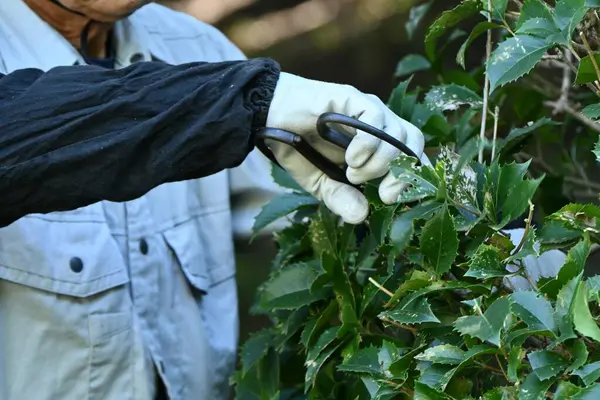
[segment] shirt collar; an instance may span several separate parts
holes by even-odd
[[[0,14],[8,29],[8,54],[3,54],[5,65],[9,71],[27,68],[38,68],[45,71],[58,66],[65,66],[77,64],[85,64],[83,58],[73,46],[55,30],[38,16],[24,3],[20,0],[0,0]],[[114,31],[116,68],[124,67],[136,61],[150,61],[152,57],[148,49],[144,47],[135,32],[134,28],[129,20],[125,19],[116,23]]]

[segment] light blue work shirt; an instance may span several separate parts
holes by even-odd
[[[248,237],[255,215],[261,206],[281,190],[271,181],[269,161],[255,151],[237,168],[197,180],[165,184],[134,200],[125,203],[101,202],[69,212],[29,215],[0,230],[0,400],[153,400],[156,373],[162,378],[173,400],[215,400],[226,397],[229,378],[234,369],[238,342],[238,314],[233,241],[234,234]],[[244,55],[216,29],[191,17],[151,3],[115,25],[117,69],[154,57],[171,64],[199,61],[219,61],[243,59]],[[73,46],[29,9],[21,0],[0,0],[0,71],[4,73],[31,67],[47,70],[53,67],[86,63]],[[232,197],[240,198],[231,209]]]

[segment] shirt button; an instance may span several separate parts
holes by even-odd
[[[143,55],[139,53],[134,53],[130,58],[130,63],[132,64],[143,60],[144,58],[144,56]]]
[[[148,253],[149,248],[148,244],[146,240],[142,238],[139,243],[139,249],[142,254],[145,255]]]
[[[70,261],[70,267],[73,272],[78,273],[82,271],[83,269],[83,261],[78,257],[72,257]]]

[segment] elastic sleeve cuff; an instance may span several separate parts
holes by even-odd
[[[261,59],[264,63],[265,73],[257,76],[255,84],[248,94],[249,102],[251,108],[253,112],[252,129],[252,133],[257,129],[265,127],[269,110],[274,94],[275,88],[278,82],[281,70],[279,65],[276,61],[269,59]]]

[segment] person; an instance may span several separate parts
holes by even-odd
[[[356,117],[403,141],[418,155],[424,154],[422,132],[390,112],[380,100],[346,85],[314,81],[282,72],[272,59],[248,59],[215,28],[159,5],[127,0],[3,0],[0,4],[0,186],[1,195],[0,228],[0,398],[4,400],[81,398],[118,399],[226,399],[237,352],[237,300],[232,236],[246,233],[256,207],[280,191],[269,178],[268,161],[253,149],[253,131],[264,126],[295,131],[333,161],[348,164],[348,179],[354,184],[385,176],[378,191],[386,202],[393,203],[404,187],[389,174],[388,165],[399,151],[357,131],[346,152],[321,141],[315,131],[316,117],[328,110]],[[364,221],[369,209],[365,198],[356,188],[329,179],[289,146],[270,143],[275,158],[306,189],[349,223]],[[230,198],[243,195],[245,201],[231,210]]]

